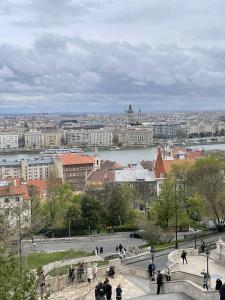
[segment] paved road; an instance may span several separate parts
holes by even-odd
[[[30,242],[23,242],[23,249],[26,253],[31,252],[47,252],[58,251],[69,250],[71,249],[76,250],[93,251],[96,246],[103,247],[105,253],[114,253],[116,248],[120,243],[126,248],[129,246],[138,246],[142,245],[146,242],[141,239],[130,238],[128,233],[122,233],[120,234],[114,234],[103,236],[91,237],[91,239],[88,237],[80,237],[69,240],[61,239],[46,239],[35,241],[34,245]]]
[[[164,250],[155,253],[155,263],[158,269],[162,270],[163,269],[166,267],[168,254],[176,249],[173,248],[168,249]],[[130,265],[132,265],[139,268],[146,269],[148,268],[149,260],[150,259],[145,259],[144,256],[142,261],[135,262]],[[225,234],[220,234],[222,233],[218,234],[213,235],[215,236],[208,237],[203,239],[206,243],[209,242],[213,241],[218,240],[219,237],[225,238]],[[185,248],[194,247],[194,241],[189,241],[191,242],[184,243],[179,246],[179,248]],[[197,240],[197,246],[200,246],[201,240]]]

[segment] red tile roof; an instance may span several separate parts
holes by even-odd
[[[103,185],[104,183],[108,183],[116,181],[115,180],[115,175],[113,171],[108,171],[103,169],[99,169],[91,173],[87,180],[88,183],[94,185]]]
[[[73,165],[90,164],[94,164],[94,162],[95,160],[93,156],[83,155],[75,153],[65,153],[67,154],[62,154],[58,155],[59,159],[62,161],[63,165]]]
[[[48,185],[46,181],[44,180],[30,180],[27,182],[27,186],[29,187],[33,187],[32,186],[35,188],[35,192],[39,194],[43,194],[46,190],[47,192],[48,186]]]
[[[11,196],[22,195],[24,200],[29,200],[30,198],[28,190],[28,187],[25,185],[21,185],[17,187],[11,185],[7,186],[1,187],[0,192],[0,196]]]

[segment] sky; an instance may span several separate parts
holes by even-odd
[[[0,0],[0,113],[59,112],[122,112],[131,103],[136,110],[140,107],[143,111],[179,111],[225,109],[225,0],[219,0],[27,0]]]

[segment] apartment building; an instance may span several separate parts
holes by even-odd
[[[24,138],[25,142],[24,143],[26,148],[40,149],[52,147],[57,147],[61,145],[61,133],[58,131],[42,131],[32,130],[24,134]]]
[[[153,133],[152,129],[148,128],[120,128],[122,129],[115,130],[113,133],[115,140],[117,140],[119,144],[124,145],[130,145],[128,146],[137,145],[151,145],[153,141]]]
[[[181,124],[179,123],[154,123],[153,125],[152,123],[153,134],[154,138],[172,138],[176,136],[179,129],[181,129]]]
[[[17,133],[4,132],[6,133],[0,133],[0,149],[14,149],[18,148],[18,144],[19,136]]]
[[[66,141],[68,145],[76,145],[80,146],[84,145],[99,146],[109,146],[113,144],[113,134],[111,129],[105,128],[101,128],[99,129],[91,129],[87,130],[83,129],[79,130],[71,130],[67,131],[66,136]]]
[[[22,228],[30,226],[31,218],[31,210],[30,199],[27,187],[25,185],[17,186],[12,182],[4,181],[0,181],[0,213],[3,217],[4,223],[2,224],[5,228],[12,229],[16,228],[19,230]]]
[[[13,178],[20,178],[25,181],[29,180],[42,179],[48,179],[50,174],[54,169],[54,163],[53,158],[49,157],[38,157],[40,158],[30,159],[26,159],[28,160],[23,159],[19,161],[15,160],[15,161],[0,160],[0,179],[5,179],[10,177]]]
[[[54,157],[54,161],[56,169],[57,177],[62,179],[63,183],[64,182],[70,183],[73,186],[76,191],[80,191],[84,190],[85,184],[88,177],[93,171],[99,168],[100,168],[100,161],[98,157],[91,156],[78,154],[76,153],[68,153],[64,154],[56,155]]]

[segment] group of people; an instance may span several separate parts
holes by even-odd
[[[111,300],[112,298],[112,287],[110,283],[108,278],[105,278],[104,282],[101,282],[101,281],[96,285],[95,290],[95,299],[98,300]],[[119,284],[116,289],[116,300],[122,300],[122,291],[121,284]]]
[[[68,276],[69,276],[69,280],[73,283],[74,281],[79,282],[77,283],[88,281],[89,283],[93,280],[92,279],[96,280],[97,278],[97,264],[95,261],[93,264],[89,263],[81,263],[83,262],[79,263],[74,267],[69,267]]]
[[[99,249],[96,245],[94,252],[95,252],[95,255],[102,254],[103,254],[103,247],[99,247]]]

